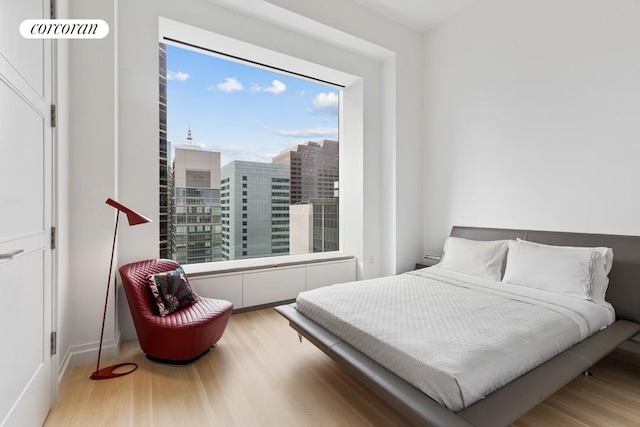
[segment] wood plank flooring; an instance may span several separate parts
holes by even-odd
[[[289,328],[286,320],[269,308],[232,316],[227,329],[217,348],[192,366],[176,367],[153,363],[145,358],[136,341],[123,343],[119,361],[135,362],[140,366],[135,373],[121,378],[103,381],[92,381],[88,378],[95,365],[69,369],[62,382],[59,403],[52,409],[44,426],[133,426],[137,427],[192,426],[400,426],[409,425],[405,419],[383,401],[361,386],[326,356],[305,340],[299,343],[296,333]],[[592,377],[581,376],[513,424],[518,427],[562,425],[569,426],[640,426],[640,356],[619,349],[594,367]]]

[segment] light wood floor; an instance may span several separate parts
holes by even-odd
[[[62,383],[59,403],[51,410],[45,426],[133,426],[137,427],[192,426],[407,426],[407,422],[383,401],[362,387],[344,372],[330,359],[308,342],[299,343],[296,333],[288,327],[287,321],[270,309],[233,315],[218,348],[190,367],[176,367],[157,364],[146,359],[135,341],[124,343],[119,361],[135,362],[140,366],[135,373],[121,378],[103,381],[92,381],[88,378],[94,366],[77,367],[68,371]],[[640,426],[640,356],[619,349],[593,368],[594,377],[581,376],[516,422],[515,426]]]

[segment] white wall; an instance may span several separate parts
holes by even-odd
[[[58,234],[59,238],[58,263],[58,329],[59,333],[58,356],[62,372],[73,355],[76,364],[95,361],[102,317],[115,210],[104,204],[107,197],[116,197],[116,140],[115,89],[116,85],[115,60],[115,2],[98,0],[69,0],[62,3],[59,17],[104,19],[110,25],[111,33],[103,40],[74,40],[63,44],[58,66],[60,91],[58,99],[60,117],[58,135],[58,149],[60,173],[58,187]],[[105,330],[105,359],[114,355],[117,330],[113,292]]]
[[[639,235],[640,231],[640,199],[638,195],[640,147],[640,13],[640,3],[622,0],[486,0],[477,3],[425,35],[424,52],[425,69],[424,148],[424,253],[439,252],[452,225],[486,226]]]
[[[420,36],[359,8],[362,20],[355,32],[337,11],[337,3],[328,4],[322,16],[316,16],[317,9],[309,11],[309,16],[324,22],[319,28],[323,37],[303,35],[265,16],[271,23],[200,0],[143,0],[114,2],[103,0],[69,0],[71,17],[105,19],[109,24],[112,32],[102,41],[72,41],[69,54],[70,98],[69,199],[69,279],[61,298],[65,301],[60,317],[65,330],[61,354],[73,356],[72,364],[87,363],[96,356],[114,213],[104,202],[107,197],[115,197],[125,204],[157,220],[157,159],[158,153],[157,66],[158,18],[162,16],[360,76],[364,79],[356,89],[364,95],[364,146],[358,149],[364,173],[356,199],[366,216],[354,233],[363,237],[353,243],[364,278],[409,268],[420,252],[421,207],[415,200],[419,193],[420,133]],[[116,265],[158,256],[158,221],[137,227],[120,227]],[[117,312],[113,294],[110,302],[105,340],[111,345],[118,340],[118,322],[126,338],[132,338],[131,322],[124,296],[119,290]],[[397,214],[408,229],[399,230],[394,219]],[[330,28],[334,24],[356,36],[342,37],[346,33]],[[385,152],[392,152],[396,159],[389,165]],[[386,49],[391,53],[387,57],[375,56]],[[348,38],[356,48],[343,44]],[[389,107],[388,102],[397,102],[396,108]],[[357,7],[345,1],[342,6]],[[306,5],[288,5],[293,9]]]

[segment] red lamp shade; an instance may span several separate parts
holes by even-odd
[[[107,204],[126,214],[128,221],[129,225],[132,226],[152,222],[152,220],[130,209],[110,198],[106,199],[106,204]]]

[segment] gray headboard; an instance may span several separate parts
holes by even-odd
[[[612,269],[609,275],[610,282],[605,299],[614,306],[617,318],[628,320],[640,323],[640,236],[601,235],[594,234],[524,230],[482,228],[454,226],[451,232],[451,236],[477,240],[495,240],[520,238],[529,241],[551,245],[595,247],[599,246],[612,248],[614,256]]]

